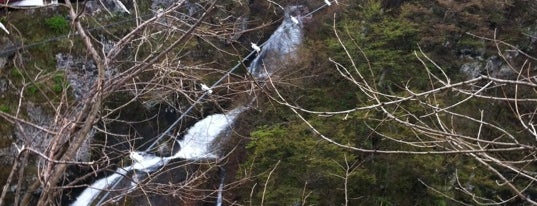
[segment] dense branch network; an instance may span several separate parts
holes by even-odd
[[[206,104],[209,100],[217,104],[245,91],[239,90],[242,77],[234,76],[221,68],[214,68],[212,64],[189,59],[196,48],[191,45],[202,44],[227,55],[239,57],[237,50],[222,49],[220,44],[215,43],[223,40],[236,41],[232,36],[239,36],[246,31],[239,30],[235,18],[215,24],[208,18],[214,18],[217,1],[203,1],[194,5],[196,12],[186,16],[184,12],[187,1],[181,0],[166,8],[158,11],[153,17],[139,22],[125,35],[116,38],[112,46],[106,46],[107,42],[101,36],[101,41],[85,28],[82,16],[83,12],[69,2],[64,3],[75,29],[97,70],[93,85],[88,92],[79,100],[71,100],[67,88],[63,91],[61,100],[48,100],[54,112],[54,121],[46,125],[25,120],[19,113],[25,99],[24,88],[21,90],[19,108],[16,115],[1,112],[0,116],[15,125],[22,125],[40,130],[44,139],[49,139],[43,149],[33,148],[28,142],[18,145],[20,154],[17,158],[5,187],[11,186],[13,180],[18,179],[18,188],[23,188],[23,175],[24,167],[29,155],[39,157],[37,180],[29,186],[25,194],[15,194],[15,205],[24,205],[33,204],[32,196],[37,189],[42,188],[37,205],[57,205],[67,189],[89,186],[85,182],[99,174],[109,171],[123,163],[128,151],[121,151],[126,144],[129,150],[139,150],[141,139],[136,131],[119,131],[113,125],[135,125],[158,118],[159,113],[136,120],[128,120],[122,116],[129,107],[140,104],[148,108],[152,108],[167,105],[166,110],[175,113],[185,112],[185,105]],[[179,185],[171,186],[149,181],[139,182],[141,190],[153,194],[173,194],[185,199],[201,199],[201,194],[207,192],[196,189],[215,167],[213,160],[203,163],[173,164],[165,170],[158,171],[153,178],[174,169],[191,168],[185,180]],[[216,92],[204,101],[197,99],[205,93],[198,85],[207,83],[208,77],[223,75],[220,87],[225,88],[231,93],[223,95]],[[82,147],[93,148],[96,160],[87,162],[76,158]],[[91,172],[71,180],[66,171],[73,166],[85,168]],[[104,142],[88,143],[97,134],[104,136]],[[3,191],[0,201],[0,206],[5,201],[7,189]],[[118,105],[113,103],[119,97],[128,97],[120,100]],[[229,11],[221,10],[223,14],[235,14]],[[193,119],[198,114],[191,114],[188,118]],[[46,77],[36,77],[36,81],[40,80]],[[232,83],[231,78],[239,80]],[[202,168],[197,171],[192,168]],[[179,135],[172,133],[168,136]],[[116,31],[106,31],[112,33]]]

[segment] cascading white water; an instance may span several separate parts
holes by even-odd
[[[223,192],[224,182],[222,181],[219,186],[218,191],[217,201],[216,206],[222,206],[223,200]]]
[[[237,116],[247,108],[245,107],[240,107],[225,114],[213,114],[199,121],[189,129],[183,139],[178,141],[181,147],[179,151],[172,156],[168,157],[160,157],[145,152],[135,151],[131,152],[129,156],[133,161],[133,165],[115,170],[114,174],[108,176],[97,181],[83,191],[77,198],[75,202],[70,205],[74,206],[84,206],[91,205],[92,203],[100,193],[117,185],[120,178],[127,175],[129,171],[148,173],[152,172],[164,166],[172,160],[180,158],[190,160],[195,160],[211,158],[217,158],[216,151],[211,146],[215,138],[231,127]],[[137,182],[133,182],[124,195],[129,192],[134,190],[137,186]]]
[[[128,167],[124,168],[120,168],[115,171],[115,173],[105,178],[103,178],[97,181],[83,191],[77,198],[75,202],[70,205],[74,206],[83,206],[90,205],[90,203],[94,201],[94,200],[101,192],[117,182],[121,177],[127,174],[127,172],[131,171],[132,167]]]
[[[174,159],[180,158],[190,160],[195,160],[211,158],[217,158],[216,151],[211,146],[216,138],[231,126],[238,115],[248,108],[244,106],[233,110],[226,114],[217,114],[211,115],[201,120],[189,129],[183,139],[177,141],[180,146],[180,151],[169,157],[160,157],[144,152],[134,151],[130,153],[130,157],[134,162],[132,166],[118,169],[115,173],[107,177],[97,181],[86,189],[80,194],[72,205],[75,206],[84,206],[92,204],[102,191],[116,188],[123,176],[127,176],[131,170],[135,173],[131,179],[134,179],[122,195],[124,195],[136,189],[139,177],[147,174],[165,166],[169,162]],[[262,47],[259,53],[249,66],[248,71],[257,79],[261,80],[270,76],[277,68],[281,63],[297,57],[295,53],[303,39],[302,21],[310,17],[302,15],[308,13],[303,9],[308,9],[304,6],[289,6],[285,12],[285,17],[283,22]],[[217,205],[221,206],[223,201],[222,195],[224,183],[224,174],[219,187]],[[106,193],[97,204],[105,200],[108,193]]]
[[[227,114],[217,114],[211,115],[197,122],[194,126],[189,129],[183,139],[178,141],[180,146],[180,150],[174,155],[170,158],[180,158],[193,160],[203,158],[215,158],[216,156],[211,150],[210,146],[215,138],[222,132],[228,128],[233,123],[235,119],[245,108],[241,107],[231,111]]]
[[[303,26],[302,21],[310,17],[302,16],[305,11],[305,6],[288,6],[285,11],[285,17],[282,23],[264,44],[255,59],[251,63],[248,70],[256,79],[265,79],[275,72],[282,63],[297,57],[295,52],[303,40]]]
[[[220,178],[221,178],[218,190],[218,192],[216,206],[222,206],[223,202],[223,191],[225,179],[225,175],[226,173],[224,168],[221,168],[220,171]]]

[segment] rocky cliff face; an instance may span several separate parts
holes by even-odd
[[[366,9],[366,1],[354,2],[340,0],[340,5],[331,7],[318,17],[304,16],[323,2],[304,1],[306,6],[296,6],[297,1],[277,1],[282,5],[293,4],[284,11],[272,1],[221,1],[202,25],[185,44],[173,49],[172,53],[126,83],[114,97],[107,100],[101,112],[110,115],[100,121],[90,135],[96,135],[99,148],[108,152],[90,154],[91,141],[86,141],[75,159],[82,161],[112,157],[113,162],[121,162],[122,150],[143,146],[154,136],[163,130],[197,98],[204,93],[199,84],[213,81],[242,55],[251,51],[250,42],[260,43],[268,40],[248,69],[238,72],[225,85],[214,89],[215,93],[209,96],[210,100],[195,109],[195,113],[174,134],[179,134],[198,119],[224,109],[231,108],[239,93],[245,93],[251,86],[238,86],[233,83],[248,71],[261,79],[288,67],[293,71],[293,64],[287,64],[291,60],[310,62],[306,67],[312,71],[318,71],[319,59],[308,59],[317,56],[345,56],[340,53],[334,54],[326,45],[339,45],[333,37],[331,12],[335,10],[337,22],[341,13],[364,12],[352,14],[361,21],[350,21],[345,25],[368,24],[357,26],[360,34],[351,37],[360,40],[348,44],[362,44],[361,40],[368,41],[369,51],[373,50],[371,62],[375,62],[393,59],[389,52],[416,50],[418,45],[453,76],[461,75],[466,79],[487,75],[497,78],[514,79],[518,71],[508,65],[522,66],[526,54],[537,55],[537,24],[535,16],[535,5],[527,1],[434,1],[415,1],[393,0],[378,1],[379,8]],[[47,134],[36,127],[15,121],[13,116],[46,128],[57,119],[55,113],[65,107],[82,108],[77,103],[85,99],[94,86],[97,75],[97,67],[69,25],[61,25],[70,20],[61,8],[45,8],[37,10],[2,12],[0,19],[13,32],[8,36],[0,31],[0,111],[8,115],[0,115],[0,155],[4,168],[9,168],[18,152],[13,144],[29,146],[44,153],[50,144]],[[205,12],[205,2],[185,1],[183,6],[164,15],[129,41],[126,50],[113,62],[114,68],[107,68],[105,78],[110,80],[133,65],[145,65],[146,61],[177,39]],[[102,54],[107,54],[112,46],[141,22],[134,21],[134,4],[115,0],[85,2],[82,18]],[[138,2],[139,21],[160,15],[177,1],[155,0],[146,2]],[[411,73],[413,62],[403,62],[382,65],[383,74],[399,77]],[[496,51],[494,37],[511,45],[501,44]],[[44,21],[53,17],[58,12],[60,21]],[[172,149],[165,148],[167,144],[163,143],[161,153],[169,153]],[[299,49],[304,42],[313,48]],[[394,68],[405,66],[403,72]],[[328,84],[336,84],[326,77]],[[35,175],[25,181],[36,180]],[[312,32],[301,33],[302,28]],[[395,53],[399,57],[408,53]],[[314,26],[304,26],[311,21]],[[346,5],[356,6],[349,9]],[[63,117],[66,122],[70,117]],[[273,54],[290,54],[281,56]]]

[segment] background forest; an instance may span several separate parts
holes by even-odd
[[[537,49],[537,4],[530,0],[340,0],[303,19],[304,40],[297,51],[297,58],[281,64],[282,69],[266,81],[256,81],[247,73],[247,63],[240,60],[251,51],[250,44],[265,41],[282,21],[283,11],[280,6],[303,5],[312,10],[324,5],[323,1],[276,0],[272,1],[225,0],[221,1],[186,1],[205,9],[189,18],[180,18],[171,14],[176,11],[188,14],[190,7],[156,6],[154,2],[125,3],[131,14],[114,11],[101,11],[88,16],[71,5],[27,10],[19,10],[0,5],[0,21],[13,33],[0,35],[0,153],[2,194],[0,204],[66,205],[74,199],[83,187],[105,174],[109,174],[128,161],[128,151],[147,147],[148,137],[161,133],[191,105],[195,105],[193,111],[173,132],[176,137],[202,117],[229,110],[255,96],[251,109],[240,115],[223,150],[225,154],[216,162],[177,163],[173,168],[187,168],[180,173],[196,175],[189,184],[158,184],[151,181],[170,182],[172,169],[161,171],[140,190],[114,204],[124,205],[177,205],[214,205],[219,171],[225,170],[224,205],[534,205],[537,197],[536,130],[533,122],[537,102],[535,77]],[[238,62],[242,65],[201,102],[195,100],[204,93],[199,88],[200,83],[213,84]],[[92,141],[84,158],[78,158],[79,149],[88,135]],[[76,79],[67,72],[69,67],[84,68]],[[32,149],[24,153],[16,150],[23,144]],[[31,44],[52,38],[58,38],[41,44]],[[148,196],[159,196],[158,200],[149,200]],[[85,29],[89,38],[79,34]],[[157,21],[163,15],[167,21]]]

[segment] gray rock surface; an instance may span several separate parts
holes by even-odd
[[[494,78],[507,79],[511,79],[515,77],[517,72],[508,65],[505,60],[497,56],[492,56],[483,61],[475,61],[463,64],[458,71],[465,75],[466,79],[470,79],[478,77],[481,75],[486,75]],[[506,60],[511,61],[518,55],[518,52],[508,51],[504,53]]]
[[[97,69],[95,63],[91,60],[87,60],[79,58],[76,58],[69,54],[58,53],[56,55],[57,69],[65,72],[68,83],[73,92],[75,99],[80,100],[88,94],[95,81],[97,77]]]

